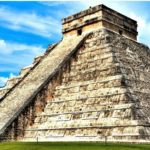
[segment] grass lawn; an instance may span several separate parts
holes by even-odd
[[[0,143],[0,150],[150,150],[150,145],[146,144],[109,144],[105,145],[104,143],[47,143],[49,142],[37,143],[39,144],[32,142],[33,143],[23,142],[24,143],[14,142],[9,143],[5,142],[7,143]]]

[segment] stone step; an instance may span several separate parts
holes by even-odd
[[[128,92],[126,88],[120,87],[114,87],[110,88],[102,88],[91,91],[90,90],[90,94],[89,91],[86,91],[75,94],[74,93],[72,94],[67,93],[66,95],[66,93],[63,95],[59,97],[59,96],[57,97],[56,102],[59,102],[60,99],[60,102],[62,98],[64,100],[62,101],[73,100],[85,100],[89,98],[96,98],[106,95],[104,96],[108,95],[107,96],[114,94],[121,94],[126,93]],[[55,99],[52,101],[55,102]]]
[[[104,67],[98,67],[90,68],[90,70],[87,66],[88,69],[78,70],[73,70],[72,74],[70,75],[69,73],[64,75],[62,78],[62,82],[66,84],[69,84],[71,82],[86,81],[94,79],[100,79],[106,76],[115,75],[122,74],[121,69],[121,68],[120,64],[115,64],[113,65],[109,65],[109,68],[108,66],[103,68]],[[79,72],[80,70],[80,74]]]
[[[108,104],[112,104],[113,101],[115,105],[116,102],[118,105],[119,101],[120,103],[124,103],[126,102],[127,104],[127,100],[126,100],[128,96],[128,99],[131,99],[131,96],[129,96],[128,92],[126,93],[120,93],[116,94],[104,95],[98,96],[97,98],[93,97],[88,99],[85,98],[84,100],[83,98],[81,99],[76,100],[76,99],[65,100],[60,98],[56,98],[49,100],[46,106],[47,107],[53,103],[55,104],[56,102],[56,104],[59,103],[57,104],[64,103],[68,103],[69,101],[70,105],[70,106],[74,106],[76,102],[80,101],[84,101],[87,104],[92,104],[94,103],[104,105],[104,106]]]
[[[7,80],[6,85],[2,88],[0,88],[0,99],[2,99],[7,92],[11,90],[10,89],[20,81],[22,77],[20,76],[14,76],[16,77],[12,77]]]
[[[74,87],[61,89],[57,89],[55,92],[55,96],[59,97],[61,96],[62,98],[67,95],[73,94],[76,95],[80,93],[84,93],[86,91],[88,92],[99,89],[104,88],[120,87],[121,88],[125,86],[123,85],[122,84],[123,78],[121,79],[115,79],[110,81],[100,82],[96,82],[91,84],[87,84],[81,85]],[[129,87],[128,85],[127,87]]]
[[[112,76],[109,76],[105,77],[100,80],[96,80],[96,82],[93,80],[86,81],[78,82],[73,83],[73,82],[69,84],[65,85],[66,84],[62,85],[58,86],[57,85],[56,90],[64,89],[63,90],[72,88],[77,87],[83,86],[86,85],[98,83],[102,83],[115,80],[122,79],[123,77],[123,75],[116,75]]]
[[[6,87],[11,88],[17,83],[21,80],[22,77],[21,76],[18,76],[10,78],[7,80]]]
[[[63,66],[65,62],[69,60],[72,55],[77,49],[87,36],[88,35],[82,35],[84,36],[74,37],[73,40],[70,38],[66,38],[61,41],[55,48],[55,49],[45,56],[39,64],[16,86],[14,90],[16,92],[10,92],[1,103],[0,111],[9,116],[9,118],[4,118],[4,116],[0,116],[0,122],[2,122],[5,124],[2,126],[0,126],[0,134],[3,134],[5,130],[16,118],[29,103],[32,99],[34,97],[50,78],[52,78],[57,71]],[[30,83],[32,83],[32,87],[31,85]]]
[[[31,69],[32,67],[33,69],[34,64],[32,64],[30,65],[25,67],[21,69],[20,76],[22,76],[22,77],[28,73]]]
[[[105,65],[102,64],[102,66],[99,65],[99,66],[85,68],[83,71],[82,69],[82,73],[89,73],[94,71],[97,70],[100,72],[107,71],[108,70],[115,69],[113,68],[118,69],[116,68],[121,69],[117,67],[123,67],[118,63],[109,63]],[[72,70],[72,73],[76,75],[76,70]],[[78,68],[77,69],[78,71]]]
[[[123,137],[136,136],[141,136],[140,131],[139,133],[140,126],[134,127],[130,126],[128,127],[123,127],[109,128],[105,128],[107,129],[103,128],[102,129],[100,128],[92,128],[92,130],[89,128],[84,128],[74,129],[70,130],[70,132],[73,131],[73,135],[71,136],[78,137],[105,137],[110,138],[110,136],[107,134],[111,131],[112,132],[111,137]],[[30,135],[34,135],[33,138],[36,135],[40,135],[37,133],[43,132],[45,138],[46,137],[59,136],[64,137],[68,136],[67,130],[68,132],[69,130],[69,129],[65,130],[59,129],[53,129],[55,130],[47,129],[46,130],[40,129],[42,130],[38,129],[40,130],[26,130],[26,134],[27,133]],[[135,130],[131,132],[125,130],[127,130],[130,129]],[[114,132],[114,129],[116,129],[120,132]],[[121,131],[122,129],[123,131],[123,132]]]
[[[127,133],[125,134],[112,134],[113,137],[122,137],[135,136],[142,136],[138,133]]]
[[[0,88],[0,100],[10,89],[11,88],[4,87],[5,88]]]
[[[99,65],[94,67],[88,68],[90,67],[85,68],[85,70],[79,69],[75,68],[77,69],[70,69],[74,71],[71,72],[73,73],[63,74],[63,78],[62,79],[63,83],[68,84],[72,81],[73,82],[77,82],[92,80],[93,78],[98,79],[96,78],[101,79],[104,77],[106,76],[104,75],[109,76],[114,75],[121,74],[120,69],[119,63],[118,66],[111,65],[113,64],[111,63],[112,64],[107,64],[107,66],[104,65],[100,66]],[[79,74],[79,70],[81,73],[83,74]],[[67,81],[67,82],[65,81],[66,79]]]
[[[61,114],[70,114],[68,113],[75,114],[89,112],[99,112],[109,110],[116,110],[125,109],[133,107],[138,107],[139,109],[138,103],[126,103],[128,104],[124,104],[108,105],[99,105],[95,104],[95,106],[97,106],[97,108],[96,108],[93,110],[92,111],[92,107],[87,108],[87,106],[83,107],[84,106],[78,106],[84,109],[81,109],[83,110],[76,112],[78,111],[72,110],[72,112],[64,112]],[[52,113],[52,112],[48,109],[52,107],[47,108],[46,106],[45,110],[45,114],[49,115],[48,114],[48,112],[51,112],[50,116],[51,115],[59,115],[59,113],[53,114]],[[61,108],[56,106],[58,105],[55,106],[56,110],[57,110],[58,107],[58,112],[60,109]],[[74,104],[74,108],[76,107]],[[85,105],[84,102],[83,105]],[[91,107],[93,105],[92,103]],[[54,106],[52,106],[53,107],[54,109]],[[42,114],[43,116],[43,113]]]
[[[36,56],[34,59],[34,60],[33,64],[37,63],[44,57],[44,53],[43,55]]]
[[[85,63],[89,63],[88,64],[92,62],[96,63],[96,62],[101,60],[110,59],[111,61],[109,62],[113,61],[114,54],[111,52],[106,52],[108,53],[104,53],[100,55],[93,55],[93,57],[91,53],[86,53],[83,55],[78,55],[78,62],[77,60],[76,65],[81,65]]]
[[[79,55],[81,55],[87,53],[99,54],[100,55],[104,53],[114,53],[115,52],[110,45],[105,45],[107,46],[101,45],[98,46],[94,45],[93,47],[87,48],[81,51],[79,51]]]
[[[71,74],[73,70],[73,72],[74,74],[75,70],[80,70],[78,71],[86,69],[89,68],[87,69],[97,68],[98,69],[109,66],[114,62],[114,58],[112,57],[106,57],[108,58],[99,59],[95,60],[97,61],[93,60],[93,58],[90,60],[78,61],[75,63],[71,65],[71,69],[72,71],[70,72]]]
[[[85,129],[96,128],[100,129],[115,128],[131,127],[144,126],[149,126],[150,124],[142,120],[133,120],[123,119],[125,120],[111,118],[103,119],[103,118],[100,120],[95,120],[97,121],[89,120],[88,121],[82,120],[78,120],[67,122],[52,122],[45,124],[41,124],[37,126],[30,128],[26,129],[26,131],[40,131],[53,130],[57,130],[74,129]]]

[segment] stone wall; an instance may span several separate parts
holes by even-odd
[[[6,132],[8,128],[8,132],[9,130],[9,126],[11,126],[15,120],[16,119],[18,119],[25,107],[30,107],[30,103],[51,78],[56,74],[64,63],[69,59],[71,54],[78,48],[84,39],[87,35],[83,35],[75,38],[64,39],[57,45],[52,47],[53,50],[48,49],[45,54],[41,61],[40,61],[22,78],[20,82],[16,84],[2,100],[0,104],[0,131],[1,139],[6,136],[7,138]]]
[[[139,123],[141,126],[139,130],[139,132],[141,136],[141,138],[145,139],[149,139],[150,137],[150,127],[149,129],[150,123],[149,121],[150,117],[149,113],[150,114],[149,108],[150,102],[149,104],[150,92],[149,93],[150,88],[150,49],[146,46],[142,44],[134,42],[125,38],[113,34],[112,45],[113,43],[114,48],[116,51],[116,55],[118,62],[123,66],[123,70],[124,77],[126,80],[126,84],[128,88],[128,90],[132,93],[133,101],[134,105],[135,103],[134,109],[135,117],[134,119],[139,121]]]
[[[93,31],[82,44],[67,58],[65,63],[62,65],[52,77],[26,106],[22,107],[21,111],[5,130],[1,136],[1,140],[14,140],[33,141],[37,140],[46,141],[103,141],[107,140],[110,141],[133,142],[144,142],[149,141],[150,130],[149,125],[149,101],[148,103],[149,95],[149,72],[150,52],[149,48],[141,44],[128,39],[106,29],[95,31]],[[50,61],[45,61],[48,63],[53,63]],[[49,52],[47,50],[47,55],[50,55]]]
[[[42,141],[102,141],[107,140],[111,141],[138,142],[145,140],[149,140],[149,128],[144,126],[149,126],[147,114],[149,111],[144,108],[146,107],[140,107],[143,105],[147,106],[149,102],[146,102],[146,95],[141,97],[141,87],[143,90],[148,88],[148,82],[144,82],[139,80],[141,76],[148,79],[149,70],[144,72],[140,68],[144,64],[148,67],[150,59],[149,49],[142,45],[107,30],[100,30],[92,33],[86,40],[81,48],[79,48],[75,55],[71,58],[70,63],[67,63],[61,70],[59,83],[53,91],[51,88],[47,88],[51,95],[43,112],[37,115],[33,125],[28,127],[25,131],[25,134],[23,140],[34,141],[38,139]],[[50,82],[49,86],[55,87],[52,82]]]
[[[8,91],[11,91],[14,87],[16,85],[22,80],[22,77],[23,79],[25,75],[26,76],[30,71],[42,58],[42,56],[39,56],[35,57],[35,58],[32,64],[21,69],[19,76],[12,77],[8,79],[5,86],[1,88],[0,89],[0,101],[2,101],[3,97],[6,97],[4,96],[10,92]]]
[[[5,87],[0,90],[0,140],[37,141],[99,141],[140,142],[150,142],[150,112],[149,108],[150,90],[150,51],[148,47],[140,43],[136,43],[137,29],[137,22],[103,5],[99,5],[63,19],[63,32],[64,36],[62,40],[58,43],[49,47],[43,55],[35,58],[33,64],[22,69],[19,76],[9,79]]]
[[[131,39],[136,40],[137,38],[137,22],[107,7],[103,5],[97,5],[99,6],[91,7],[89,9],[82,11],[81,12],[68,17],[63,19],[62,22],[63,28],[62,26],[62,31],[65,37],[68,36],[70,36],[77,35],[77,31],[80,30],[84,33],[90,32],[96,29],[105,28],[106,28],[113,31],[117,33],[119,33]]]

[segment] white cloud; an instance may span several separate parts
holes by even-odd
[[[0,41],[0,72],[12,72],[10,75],[11,77],[15,75],[13,73],[18,74],[20,71],[20,69],[26,66],[31,64],[33,62],[33,58],[37,55],[43,54],[43,53],[45,50],[46,49],[41,46],[35,45],[30,45],[18,43],[9,42],[2,39]],[[1,85],[3,81],[4,83],[4,78],[1,77]]]
[[[5,7],[0,7],[0,25],[6,28],[12,29],[18,31],[26,32],[45,37],[50,37],[52,33],[61,33],[61,27],[60,23],[56,19],[49,16],[42,16],[37,14],[33,12],[18,12]]]
[[[12,73],[10,73],[9,77],[12,78],[16,76]]]
[[[39,3],[44,5],[52,7],[53,6],[59,6],[61,4],[66,4],[66,1],[43,1],[45,2],[40,1]]]
[[[22,51],[37,55],[37,54],[42,53],[45,49],[41,46],[29,45],[17,43],[12,42],[8,42],[2,39],[0,39],[0,54],[4,54],[6,55],[14,53],[12,52]]]
[[[129,18],[130,17],[135,20],[137,21],[138,25],[138,33],[139,33],[138,37],[138,41],[143,42],[148,45],[150,45],[149,42],[150,44],[150,37],[149,39],[150,29],[150,23],[146,17],[137,15],[136,14],[132,12],[132,13],[129,14]]]
[[[0,87],[3,87],[7,81],[9,79],[6,77],[0,77]]]
[[[11,72],[9,76],[9,77],[13,77],[15,76],[14,73],[17,74],[20,72],[20,69],[32,63],[33,59],[36,55],[38,55],[42,54],[45,50],[46,49],[41,46],[35,45],[29,45],[25,44],[17,43],[6,41],[2,39],[0,39],[0,62],[1,66],[0,68],[0,72]],[[6,82],[8,78],[6,77],[0,76],[0,87],[5,85]],[[20,54],[17,54],[18,53]]]
[[[16,76],[12,73],[11,74],[10,72],[9,77],[6,77],[0,76],[0,87],[3,87],[6,83],[9,78],[12,78]]]

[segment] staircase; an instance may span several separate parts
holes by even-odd
[[[18,116],[25,106],[29,105],[28,104],[40,90],[50,78],[54,76],[55,74],[63,64],[75,50],[82,42],[86,36],[84,35],[85,36],[80,36],[68,39],[63,39],[60,43],[54,50],[49,53],[41,60],[39,64],[34,67],[32,71],[23,78],[11,91],[2,101],[0,104],[0,114],[1,112],[0,119],[0,134],[3,134],[5,130],[13,121]]]

